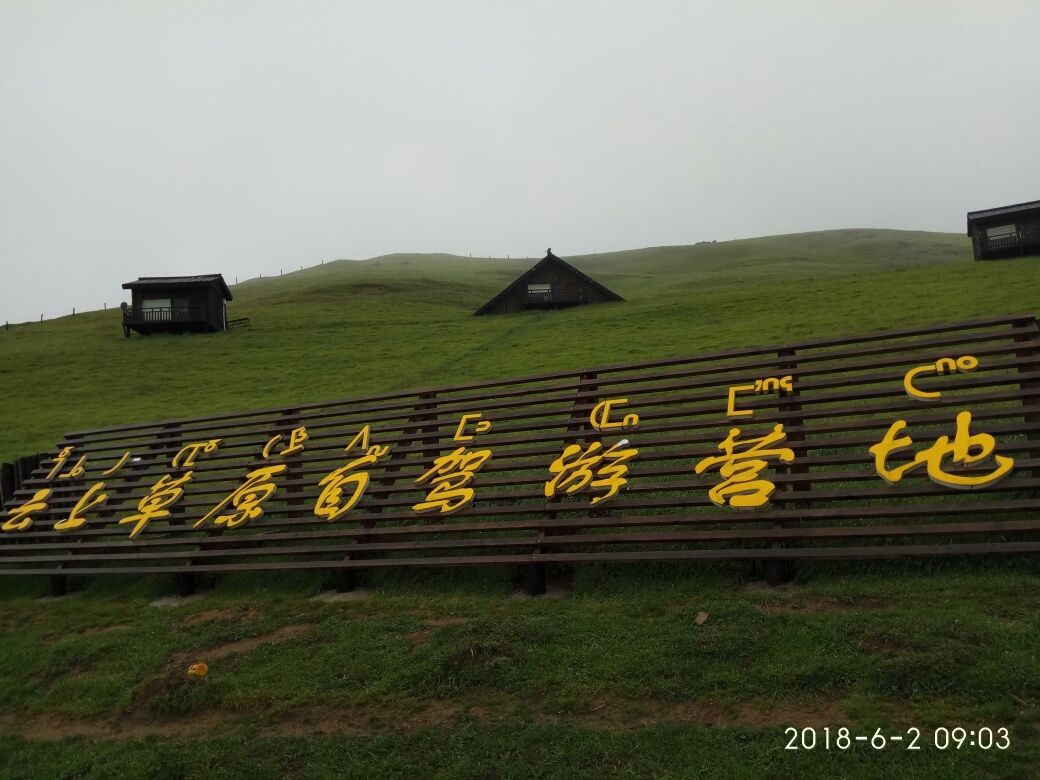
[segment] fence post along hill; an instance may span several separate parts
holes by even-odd
[[[1040,553],[1040,333],[1032,313],[800,342],[277,408],[71,432],[25,476],[0,511],[0,574],[33,576],[173,573],[190,592],[193,575],[208,572],[327,569],[348,589],[360,570],[393,567],[511,564],[526,568],[530,593],[542,590],[545,563],[754,560],[786,564],[800,560]]]

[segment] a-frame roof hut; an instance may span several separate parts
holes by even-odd
[[[553,254],[550,248],[544,258],[474,313],[477,316],[520,312],[532,309],[561,309],[580,305],[624,301],[621,297]]]

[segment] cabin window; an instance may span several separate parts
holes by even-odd
[[[167,309],[171,308],[171,298],[160,299],[156,299],[143,299],[142,304],[142,309],[148,310],[149,309]]]
[[[530,293],[549,293],[551,289],[551,284],[527,284],[527,291]]]
[[[1017,228],[1015,224],[1010,224],[1001,226],[989,228],[986,231],[986,237],[989,239],[1001,238],[1017,234]]]

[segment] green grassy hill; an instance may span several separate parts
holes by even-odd
[[[367,598],[340,602],[313,600],[328,584],[323,574],[227,575],[199,599],[157,609],[148,604],[173,588],[165,577],[74,580],[75,593],[53,601],[41,580],[0,580],[0,777],[23,778],[575,778],[1030,778],[1040,764],[1040,565],[1031,560],[809,564],[800,567],[794,584],[769,591],[746,564],[556,567],[549,574],[566,598],[518,599],[519,571],[503,568],[366,573]],[[848,230],[565,258],[627,299],[626,303],[475,319],[472,312],[534,262],[410,254],[341,262],[235,286],[229,317],[250,317],[253,328],[205,336],[122,337],[118,312],[97,312],[0,330],[0,460],[50,448],[66,430],[354,396],[368,393],[1035,310],[1040,300],[1037,258],[975,264],[965,236],[876,230]],[[935,728],[1007,728],[1007,750],[933,746]],[[921,751],[836,744],[842,726],[859,735],[921,733]],[[815,750],[787,751],[791,726],[817,728]],[[185,677],[187,665],[204,659],[211,667],[204,682]]]
[[[365,261],[339,261],[270,279],[248,281],[234,287],[228,317],[250,317],[253,328],[206,336],[122,337],[118,311],[94,312],[0,330],[0,389],[4,424],[0,428],[0,460],[51,448],[66,430],[347,397],[391,390],[667,356],[1035,309],[1040,299],[1034,260],[974,264],[966,236],[874,230],[848,230],[565,258],[625,298],[626,303],[553,312],[478,318],[471,314],[535,261],[465,259],[446,255],[392,255]]]

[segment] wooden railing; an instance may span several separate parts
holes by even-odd
[[[207,320],[205,306],[197,305],[183,307],[159,307],[135,309],[129,308],[123,310],[123,316],[124,322],[152,322]]]
[[[1031,229],[1019,231],[1017,233],[999,237],[985,239],[984,250],[982,251],[988,252],[999,251],[1013,248],[1035,246],[1040,244],[1040,230]]]
[[[23,480],[0,516],[12,530],[0,533],[0,576],[174,574],[187,580],[199,573],[312,569],[345,572],[388,567],[492,565],[525,566],[536,585],[544,564],[756,560],[769,565],[801,560],[1040,554],[1040,331],[1032,314],[1021,314],[823,339],[369,396],[68,433]],[[779,434],[778,449],[760,450],[755,487],[769,503],[743,510],[717,491],[726,484],[719,463],[745,463],[753,443]],[[441,515],[430,515],[430,470],[459,465],[460,448],[483,458],[467,477],[476,493]],[[575,443],[604,482],[585,491],[547,493],[560,468],[575,469]],[[175,515],[141,519],[159,489],[176,500]],[[972,446],[998,458],[969,463],[951,441],[971,435]],[[362,486],[352,510],[330,516],[350,495],[335,479]],[[933,454],[896,480],[923,450],[902,447],[906,437]],[[925,369],[915,389],[936,394],[926,402],[909,393],[907,382]],[[104,508],[84,508],[88,490],[108,495]],[[606,504],[590,503],[612,484],[623,489]],[[147,525],[131,540],[128,516]],[[356,460],[371,446],[371,461]],[[169,480],[185,491],[178,499]]]

